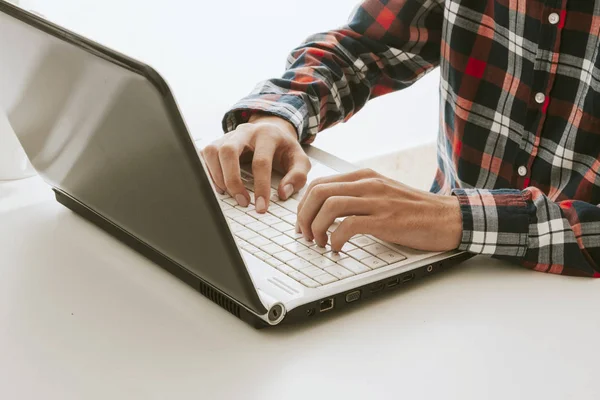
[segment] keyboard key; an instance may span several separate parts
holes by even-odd
[[[235,233],[240,231],[241,230],[245,229],[242,225],[237,223],[238,222],[232,222],[231,221],[230,226],[231,231]]]
[[[351,258],[347,258],[338,262],[338,264],[356,274],[358,274],[370,271],[370,268],[367,267],[360,262],[357,261]]]
[[[325,271],[329,273],[339,279],[342,279],[350,277],[354,275],[352,272],[338,265],[334,265],[326,268]]]
[[[289,276],[299,282],[305,279],[307,279],[307,276],[300,272],[295,271],[288,273],[288,277]]]
[[[378,243],[373,243],[373,244],[363,247],[363,250],[367,251],[373,255],[377,255],[385,252],[390,251],[390,249],[383,245]]]
[[[354,258],[358,260],[361,260],[372,256],[372,255],[361,249],[354,249],[356,250],[349,251],[347,254]]]
[[[265,260],[271,257],[270,255],[264,252],[260,251],[259,251],[255,253],[254,252],[254,256],[262,260]]]
[[[325,257],[322,256],[317,258],[310,260],[311,263],[318,267],[322,269],[335,265],[335,262]]]
[[[290,237],[295,239],[299,239],[302,238],[302,234],[301,233],[297,233],[295,229],[289,231],[287,231],[283,233]]]
[[[249,244],[248,244],[244,246],[244,250],[252,254],[254,254],[260,252],[260,250],[254,246]]]
[[[297,255],[306,260],[309,261],[316,258],[321,257],[320,254],[312,250],[308,249],[297,253]]]
[[[324,274],[314,277],[313,279],[323,285],[324,285],[337,281],[338,279],[332,275],[328,274],[329,273],[324,273]]]
[[[287,244],[295,242],[296,241],[292,238],[288,236],[284,235],[280,235],[271,239],[272,241],[281,246],[283,246]]]
[[[280,235],[280,232],[272,228],[266,228],[268,229],[261,230],[259,233],[263,236],[267,237],[268,238],[272,238]]]
[[[243,225],[247,225],[256,221],[257,220],[247,215],[243,215],[232,219],[234,219],[237,222]]]
[[[292,198],[288,198],[290,199],[284,201],[280,200],[276,203],[283,208],[293,213],[297,213],[297,211],[299,203],[298,201]]]
[[[239,237],[245,240],[249,240],[249,239],[257,236],[257,233],[245,228],[242,230],[238,230],[240,231],[235,232],[235,236]]]
[[[286,274],[286,275],[290,273],[295,271],[294,269],[285,264],[279,264],[281,265],[277,265],[276,268],[277,269],[282,272]]]
[[[254,204],[250,204],[246,207],[236,206],[235,208],[242,212],[247,213],[252,211],[256,209],[255,208]]]
[[[333,233],[339,226],[341,222],[336,220],[328,229],[328,232]]]
[[[298,242],[308,247],[315,245],[316,244],[312,241],[308,241],[302,237],[296,240],[298,241]]]
[[[234,218],[239,217],[245,215],[244,213],[234,208],[224,211],[224,214],[228,217],[233,219]]]
[[[269,214],[265,214],[265,216],[258,219],[262,222],[270,226],[280,223],[282,220],[274,216]]]
[[[310,262],[300,258],[295,258],[286,262],[288,263],[287,264],[297,270],[302,270],[306,268],[312,267],[314,266]]]
[[[291,260],[296,258],[296,255],[288,251],[283,251],[272,255],[274,257],[284,262],[287,262]]]
[[[246,240],[249,242],[249,243],[257,247],[260,247],[271,244],[273,243],[269,240],[259,235],[256,236]]]
[[[348,257],[348,255],[344,253],[333,252],[329,252],[324,254],[323,255],[323,256],[328,258],[333,261],[338,261],[344,259]]]
[[[294,242],[284,245],[283,247],[293,253],[296,254],[302,251],[308,250],[309,249],[305,246],[295,241]]]
[[[356,249],[357,247],[352,244],[348,242],[344,244],[341,250],[342,252],[347,253],[352,250]]]
[[[294,227],[297,221],[297,216],[294,214],[290,214],[280,218]]]
[[[356,236],[350,239],[349,241],[353,244],[359,247],[364,247],[369,245],[375,243],[375,241],[365,236],[361,235],[360,236]]]
[[[320,254],[324,254],[331,251],[331,249],[329,245],[326,245],[326,247],[321,247],[315,244],[309,248],[319,253]]]
[[[228,193],[220,194],[216,192],[215,193],[216,197],[221,200],[224,200],[228,198],[231,198]]]
[[[271,242],[270,244],[259,246],[261,249],[263,251],[270,254],[274,254],[285,250],[285,249],[278,245]]]
[[[382,267],[387,265],[388,264],[384,261],[374,256],[361,260],[362,263],[373,269],[381,268]]]
[[[246,214],[258,220],[269,214],[262,214],[258,213],[254,208],[254,210],[248,211],[247,210]]]
[[[237,206],[238,204],[236,200],[230,197],[228,198],[222,200],[222,201],[233,207]]]
[[[285,222],[280,222],[278,223],[271,226],[271,227],[281,232],[284,232],[294,228],[295,227]]]
[[[320,284],[312,279],[308,278],[300,281],[301,284],[310,288],[316,288],[316,287],[320,286]]]
[[[268,226],[263,223],[259,221],[246,225],[247,228],[259,233],[261,231],[269,228],[269,226]]]
[[[270,213],[280,218],[290,214],[290,211],[280,207],[274,208],[274,207],[273,203],[270,207],[269,205],[269,213]]]
[[[234,208],[226,203],[222,202],[221,201],[220,207],[221,205],[222,210],[224,211]]]
[[[274,267],[278,267],[278,266],[283,264],[282,262],[272,257],[265,259],[265,262]]]
[[[399,253],[390,250],[384,253],[379,254],[377,257],[385,261],[390,264],[400,261],[404,260],[407,258],[406,257]]]
[[[323,274],[324,271],[319,268],[318,268],[314,266],[306,268],[305,268],[301,270],[302,273],[311,278],[313,278],[322,274]]]

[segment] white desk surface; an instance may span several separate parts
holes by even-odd
[[[599,399],[600,393],[596,372],[600,361],[600,348],[595,341],[600,329],[600,281],[553,276],[532,272],[480,257],[436,277],[432,277],[355,310],[304,325],[255,331],[164,271],[55,202],[49,188],[38,177],[0,184],[0,399],[262,399],[516,399]]]

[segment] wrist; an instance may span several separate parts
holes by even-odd
[[[290,122],[285,119],[278,116],[273,115],[259,112],[254,112],[248,120],[248,123],[266,123],[273,124],[279,127],[279,128],[293,136],[297,141],[298,135],[296,128]]]
[[[462,240],[463,228],[462,214],[458,198],[454,196],[441,196],[443,204],[444,225],[446,229],[447,244],[448,250],[457,249],[460,245]]]

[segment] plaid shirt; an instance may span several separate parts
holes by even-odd
[[[441,71],[440,94],[440,130],[438,142],[438,171],[431,191],[456,195],[460,202],[463,220],[463,234],[460,249],[510,260],[538,271],[581,276],[600,277],[600,87],[600,0],[366,0],[356,10],[347,25],[339,29],[312,36],[289,56],[287,69],[282,78],[261,83],[224,116],[224,130],[229,131],[246,120],[251,112],[261,111],[283,117],[296,127],[302,142],[311,142],[319,131],[351,117],[370,99],[408,86],[439,65]]]

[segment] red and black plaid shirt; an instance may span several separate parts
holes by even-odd
[[[600,87],[600,0],[366,0],[356,10],[347,26],[311,37],[291,54],[284,77],[259,84],[252,94],[238,103],[224,118],[224,127],[228,132],[245,120],[250,112],[258,110],[283,117],[295,125],[303,142],[311,142],[319,131],[351,117],[370,99],[408,86],[438,65],[441,70],[440,95],[440,130],[438,142],[438,171],[431,191],[458,196],[461,205],[464,231],[460,249],[511,260],[538,271],[600,277]]]

